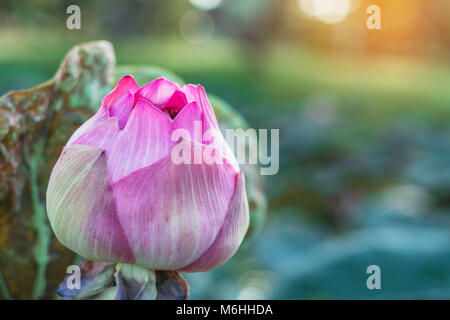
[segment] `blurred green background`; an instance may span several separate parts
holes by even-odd
[[[113,43],[118,65],[152,65],[169,69],[189,83],[202,83],[207,91],[227,101],[245,117],[251,128],[280,128],[280,172],[264,178],[269,210],[264,226],[248,240],[230,262],[210,272],[187,275],[193,299],[323,299],[450,298],[450,0],[280,0],[50,1],[25,1],[3,0],[0,4],[0,93],[32,87],[52,77],[64,55],[72,46],[86,41],[104,39]],[[369,30],[366,26],[366,7],[376,3],[381,9],[382,30]],[[371,263],[381,267],[381,290],[368,290],[366,269]],[[81,7],[81,30],[68,30],[66,9],[72,3]]]

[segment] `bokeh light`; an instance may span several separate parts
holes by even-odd
[[[197,10],[189,11],[181,18],[179,27],[181,36],[190,43],[195,44],[202,44],[208,41],[211,37],[214,32],[214,21],[208,13]]]
[[[351,8],[351,0],[299,0],[299,4],[302,11],[311,16],[319,19],[324,22],[329,24],[333,24],[338,23],[344,20],[350,12]]]
[[[216,8],[221,4],[222,0],[189,0],[189,1],[192,5],[198,9],[208,11],[206,10],[211,10]]]

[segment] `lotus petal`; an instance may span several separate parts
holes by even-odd
[[[78,128],[72,135],[66,144],[66,146],[70,146],[76,139],[90,130],[94,128],[101,123],[109,118],[109,114],[107,109],[103,107],[100,107],[96,114],[89,119]]]
[[[103,98],[102,105],[94,116],[89,119],[81,126],[76,130],[67,143],[66,146],[71,145],[77,138],[107,119],[111,116],[117,117],[119,120],[119,125],[122,129],[132,109],[133,100],[131,100],[131,109],[130,106],[130,94],[132,95],[140,88],[139,86],[131,75],[127,75],[122,78],[111,92]]]
[[[181,269],[182,272],[191,272],[206,271],[219,266],[226,262],[236,252],[244,237],[249,225],[249,211],[247,198],[245,190],[245,179],[242,171],[237,178],[236,188],[228,208],[225,220],[219,233],[215,240],[202,256],[187,266]]]
[[[198,143],[202,144],[202,113],[198,106],[195,102],[191,102],[182,109],[175,118],[172,123],[173,130],[179,129],[183,129],[187,133],[189,133],[189,140]]]
[[[239,172],[239,165],[233,153],[219,129],[216,117],[204,89],[201,85],[196,85],[188,84],[183,87],[182,90],[186,95],[188,102],[195,101],[199,106],[202,112],[203,134],[209,142],[207,144],[218,151],[220,154],[219,158],[223,158],[233,167],[236,172]]]
[[[196,85],[188,84],[183,87],[182,90],[186,95],[189,103],[195,101],[199,106],[204,116],[205,123],[204,124],[204,131],[205,131],[211,128],[218,128],[217,120],[211,105],[207,97],[206,93],[204,89],[201,85]]]
[[[188,103],[187,100],[186,95],[180,90],[176,90],[171,97],[167,103],[165,107],[174,108],[178,109],[176,110],[180,110]]]
[[[139,89],[135,94],[135,104],[140,99],[144,99],[150,102],[155,106],[159,108],[163,108],[171,98],[175,91],[180,89],[178,85],[163,78],[159,78],[146,85]]]
[[[119,128],[123,129],[131,112],[133,108],[134,102],[134,93],[141,88],[136,82],[134,78],[130,75],[126,75],[119,80],[116,86],[111,93],[105,96],[102,103],[102,107],[106,107],[109,112],[110,117],[118,117]]]
[[[124,95],[125,93],[130,92],[133,94],[140,89],[140,87],[135,80],[131,75],[126,75],[119,80],[116,86],[109,94],[104,97],[102,101],[102,105],[106,107],[108,109],[113,105],[115,101]]]
[[[153,163],[162,158],[167,156],[173,143],[170,138],[172,130],[172,126],[168,117],[159,109],[153,106],[148,102],[140,99],[134,108],[124,129],[120,131],[117,122],[116,118],[111,118],[91,130],[77,139],[73,144],[81,144],[104,149],[107,153],[109,173],[113,182],[117,181],[129,173]]]
[[[185,164],[174,164],[169,155],[158,162],[134,172],[114,184],[114,188],[120,220],[129,241],[134,244],[132,249],[138,265],[157,270],[176,270],[185,266],[200,257],[212,244],[223,224],[229,202],[234,192],[236,176],[229,165]],[[203,147],[189,142],[183,141],[186,146],[201,152]]]
[[[82,145],[73,145],[65,148],[52,172],[47,191],[47,213],[52,227],[58,240],[65,246],[82,256],[90,260],[117,261],[132,263],[135,261],[127,239],[117,215],[113,191],[108,176],[105,152],[100,149]]]
[[[131,90],[129,90],[122,95],[113,102],[111,104],[109,111],[111,117],[116,117],[118,120],[119,129],[122,130],[125,126],[130,115],[133,109],[134,96]]]

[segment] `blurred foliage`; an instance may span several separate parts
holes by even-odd
[[[190,43],[179,34],[180,20],[192,7],[188,1],[114,1],[79,1],[83,16],[81,31],[70,31],[65,28],[65,12],[68,2],[51,1],[30,3],[8,0],[0,3],[0,93],[33,86],[51,77],[62,55],[76,43],[101,38],[113,42],[119,64],[159,66],[178,75],[188,83],[201,83],[211,95],[213,104],[222,104],[214,96],[222,97],[242,114],[252,128],[280,128],[280,173],[266,178],[269,212],[267,222],[258,235],[249,239],[228,264],[210,272],[185,275],[190,284],[192,298],[401,298],[450,298],[450,220],[450,63],[450,0],[376,0],[382,11],[382,30],[369,31],[365,26],[365,10],[372,0],[352,1],[357,4],[345,21],[329,26],[300,12],[297,0],[257,1],[226,0],[217,8],[206,12],[214,21],[214,35],[203,44]],[[366,267],[374,263],[381,267],[382,291],[369,291],[366,287]],[[137,76],[145,82],[147,71]],[[119,67],[117,77],[127,71]],[[162,70],[152,69],[147,72],[157,74]]]
[[[103,96],[110,91],[113,80],[113,72],[115,57],[111,44],[103,41],[89,43],[73,48],[67,55],[53,78],[32,89],[20,91],[13,91],[0,98],[0,235],[0,298],[35,299],[53,297],[60,280],[68,265],[73,264],[73,253],[66,249],[57,241],[50,228],[45,209],[45,197],[48,181],[52,168],[68,139],[76,128],[95,112]]]

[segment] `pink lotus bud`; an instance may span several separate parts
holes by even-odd
[[[249,223],[248,206],[245,188],[244,176],[222,135],[216,133],[213,140],[204,141],[202,135],[212,129],[219,130],[216,117],[202,86],[187,85],[182,88],[162,77],[142,87],[137,84],[132,76],[125,76],[118,83],[115,89],[105,97],[99,111],[78,129],[69,140],[52,172],[47,192],[47,212],[52,228],[61,243],[87,259],[135,264],[154,270],[178,270],[186,272],[205,271],[223,264],[235,253],[243,239]],[[175,163],[172,156],[172,150],[181,146],[190,146],[194,155],[214,151],[221,161],[212,162]],[[172,134],[175,129],[183,129],[195,138],[195,123],[200,124],[200,138],[174,140]]]

